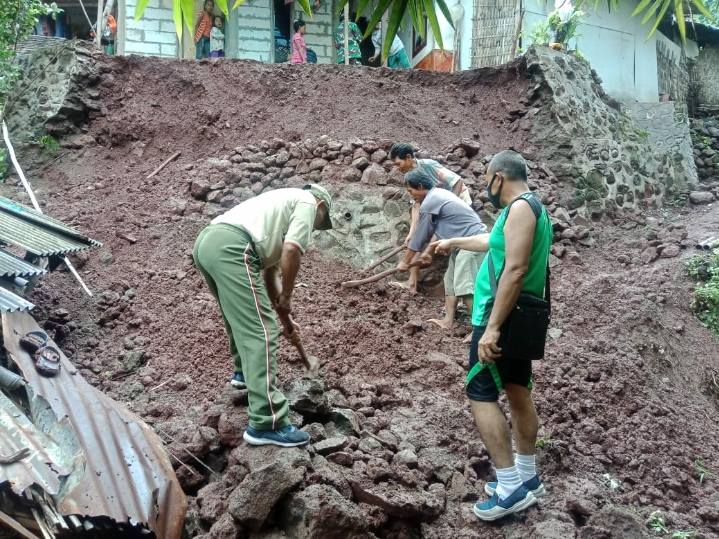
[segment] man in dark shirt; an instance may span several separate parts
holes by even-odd
[[[473,209],[454,194],[447,190],[435,187],[431,177],[420,169],[414,169],[406,173],[404,179],[406,188],[419,207],[419,216],[416,228],[409,242],[407,251],[397,267],[400,271],[406,271],[417,255],[424,265],[428,265],[431,261],[434,250],[429,244],[434,235],[440,240],[456,237],[469,237],[486,233],[487,229]],[[450,329],[453,325],[456,308],[461,297],[472,312],[475,278],[485,254],[460,249],[452,252],[444,280],[445,292],[445,319],[431,321],[446,329]]]

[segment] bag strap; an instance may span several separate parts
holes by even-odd
[[[515,198],[507,207],[507,214],[510,210],[512,205],[519,200],[522,199],[528,202],[538,222],[541,216],[543,206],[541,202],[533,193],[528,193],[528,197],[526,193]],[[493,261],[490,253],[488,253],[488,264],[490,283],[492,298],[496,298],[497,286],[497,280],[495,274]],[[544,300],[551,306],[550,281],[550,270],[548,262],[547,263],[544,296]]]

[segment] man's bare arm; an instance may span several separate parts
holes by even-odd
[[[460,249],[477,252],[485,252],[489,250],[489,233],[463,238],[455,238],[437,241],[432,243],[436,251],[441,254],[447,254],[453,249]]]

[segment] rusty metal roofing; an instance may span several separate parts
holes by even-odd
[[[0,313],[23,311],[33,309],[35,305],[6,289],[0,286]]]
[[[188,503],[163,448],[163,442],[140,418],[87,383],[65,356],[61,357],[62,368],[57,376],[50,378],[40,375],[35,369],[30,355],[19,347],[19,339],[29,331],[40,328],[28,313],[4,313],[2,317],[4,345],[28,383],[31,415],[40,419],[34,422],[66,452],[71,453],[73,468],[69,475],[61,478],[60,493],[55,497],[58,512],[63,515],[108,516],[118,523],[131,521],[145,524],[160,539],[180,539]],[[0,466],[0,484],[8,481],[13,485],[28,484],[32,474],[42,474],[48,485],[57,473],[52,466],[32,467],[30,462],[9,467]]]
[[[31,35],[22,40],[18,45],[18,49],[17,51],[20,56],[42,48],[55,46],[61,44],[69,43],[65,38],[46,36],[35,35]]]
[[[83,250],[92,247],[100,247],[102,244],[81,234],[76,230],[60,221],[47,216],[27,206],[22,205],[4,197],[0,197],[0,240],[20,247],[27,251],[40,256],[58,255]]]
[[[45,269],[36,266],[27,262],[4,250],[0,249],[0,277],[27,277],[39,275],[47,273]]]

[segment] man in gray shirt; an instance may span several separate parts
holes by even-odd
[[[424,267],[431,262],[434,251],[430,243],[433,237],[443,239],[474,236],[487,233],[487,229],[473,209],[450,191],[434,187],[434,183],[427,173],[419,169],[413,169],[405,174],[404,180],[406,189],[419,207],[419,218],[416,228],[408,245],[407,251],[396,268],[401,271],[406,271],[412,261],[418,259]],[[455,313],[461,297],[472,313],[475,279],[485,254],[462,250],[455,250],[450,256],[449,265],[444,278],[445,294],[445,318],[428,320],[445,329],[450,329],[453,325]]]

